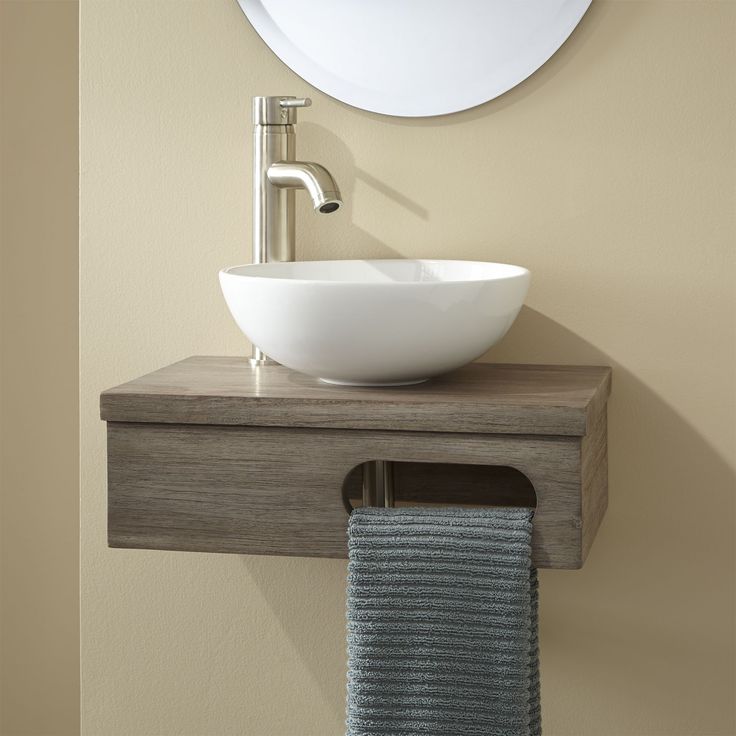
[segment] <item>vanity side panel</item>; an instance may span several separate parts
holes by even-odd
[[[586,558],[608,507],[608,475],[607,410],[604,404],[592,425],[591,430],[581,441],[582,485],[582,516],[583,524],[582,547],[582,562]]]

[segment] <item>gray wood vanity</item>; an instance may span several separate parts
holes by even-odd
[[[302,556],[347,557],[346,528],[349,507],[360,504],[362,467],[373,460],[392,461],[395,471],[394,499],[397,506],[416,503],[536,505],[533,527],[533,563],[539,568],[581,568],[607,507],[607,405],[612,375],[609,367],[490,364],[475,363],[423,384],[396,388],[362,388],[330,386],[276,364],[251,368],[245,358],[195,356],[102,393],[101,416],[108,424],[108,534],[111,547]]]

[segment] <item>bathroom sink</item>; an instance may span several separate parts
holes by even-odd
[[[238,326],[253,344],[282,365],[329,383],[372,386],[413,384],[455,369],[481,356],[506,333],[520,310],[529,286],[530,274],[526,268],[507,264],[449,260],[391,260],[368,260],[277,262],[230,267],[220,272],[220,282],[226,302]]]

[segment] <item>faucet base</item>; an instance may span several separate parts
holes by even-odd
[[[265,354],[257,345],[253,344],[252,347],[251,356],[248,360],[249,365],[253,368],[268,365],[277,365],[278,363]]]
[[[252,368],[256,368],[261,366],[272,365],[278,365],[277,361],[274,360],[268,357],[258,358],[253,357],[248,359],[248,363]]]

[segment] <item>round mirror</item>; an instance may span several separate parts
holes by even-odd
[[[368,0],[238,0],[249,21],[264,41],[283,62],[313,86],[343,102],[368,111],[406,117],[444,115],[473,107],[495,98],[516,85],[544,64],[570,35],[592,0]]]

